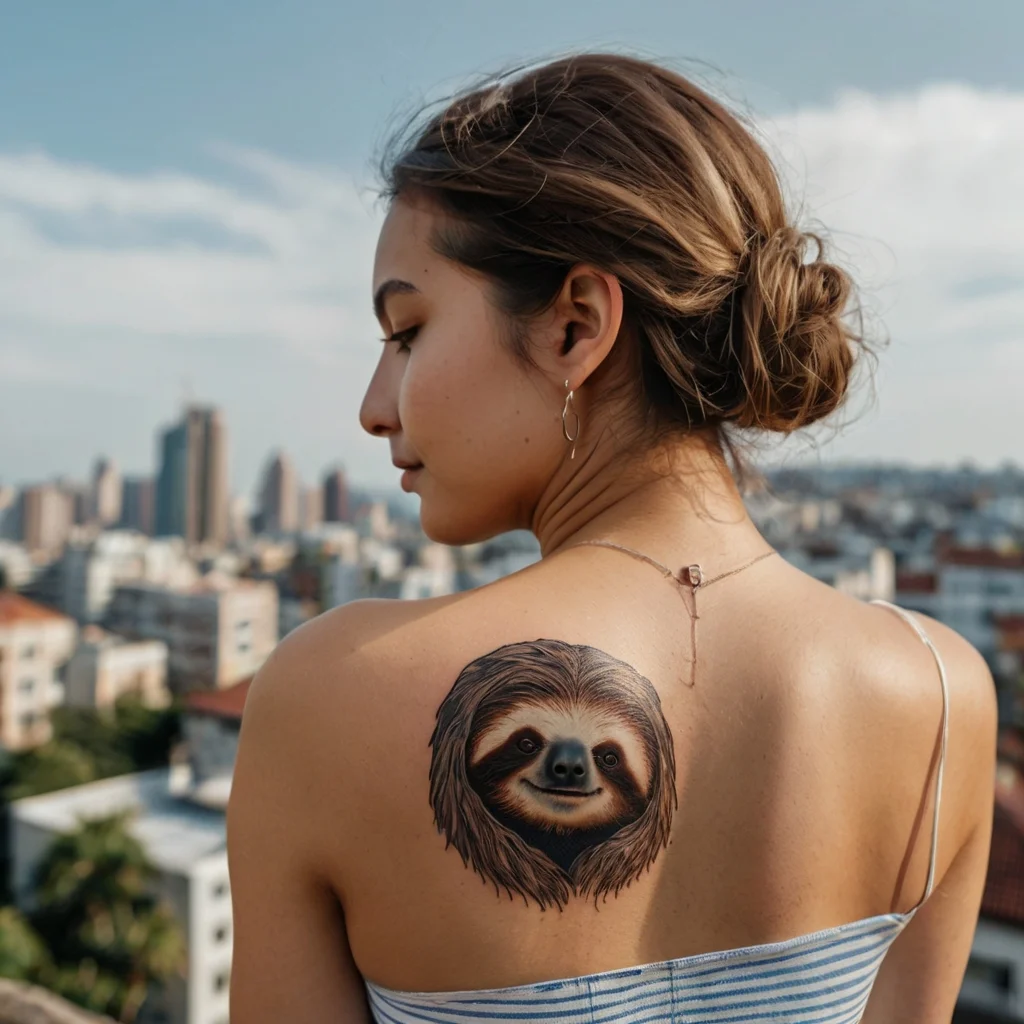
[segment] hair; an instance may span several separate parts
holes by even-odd
[[[456,98],[389,146],[383,162],[384,196],[425,196],[447,215],[432,241],[438,253],[482,274],[494,285],[497,305],[520,326],[552,305],[571,267],[585,262],[617,276],[624,291],[624,332],[631,340],[643,422],[657,432],[731,426],[787,433],[822,419],[842,404],[863,339],[849,275],[825,258],[824,241],[790,224],[777,173],[763,148],[735,114],[685,78],[659,66],[623,55],[583,53],[499,79]],[[528,332],[516,329],[509,337],[516,356],[530,364]]]

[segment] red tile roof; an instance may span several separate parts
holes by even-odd
[[[913,593],[920,594],[937,592],[937,576],[933,573],[909,572],[898,572],[896,579],[896,593]]]
[[[185,695],[185,707],[187,713],[208,715],[240,721],[252,678],[249,678],[224,689],[209,691],[196,691]]]
[[[939,550],[938,555],[941,564],[985,568],[1015,570],[1024,570],[1024,552],[1004,552],[989,548],[948,547]]]
[[[1018,925],[1024,925],[1024,835],[1010,812],[997,802],[994,817],[988,871],[981,907],[982,915]]]
[[[1009,615],[993,616],[993,623],[998,633],[998,645],[1001,650],[1008,651],[1024,651],[1024,615]]]
[[[38,622],[49,621],[71,621],[68,617],[52,609],[28,599],[10,590],[0,590],[0,626],[11,625],[15,623],[34,621]]]
[[[988,871],[981,909],[983,915],[1018,925],[1024,925],[1024,776],[1013,762],[1013,754],[1019,753],[1018,745],[1020,738],[1012,733],[1004,733],[1000,738],[1000,764],[996,780],[994,817]]]

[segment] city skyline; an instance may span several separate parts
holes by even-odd
[[[892,338],[879,360],[875,403],[866,387],[853,402],[853,426],[784,445],[791,459],[813,457],[817,436],[824,459],[877,458],[955,465],[967,457],[988,466],[1013,456],[1024,419],[1015,390],[1024,365],[1024,202],[1014,178],[1024,159],[1024,71],[1009,41],[1024,28],[1024,7],[1005,2],[983,4],[987,19],[952,3],[867,3],[847,12],[797,4],[769,12],[750,1],[719,6],[589,3],[585,17],[534,5],[534,17],[510,19],[449,0],[424,12],[408,4],[344,15],[301,1],[287,16],[255,2],[243,25],[221,10],[154,14],[155,22],[97,11],[84,21],[71,3],[46,27],[29,9],[11,16],[0,44],[0,88],[14,99],[0,114],[0,479],[8,483],[75,473],[104,451],[129,475],[150,466],[153,411],[170,420],[186,394],[223,408],[232,428],[232,489],[253,494],[267,452],[285,440],[302,478],[339,459],[367,486],[397,486],[385,444],[362,433],[356,415],[379,348],[369,300],[373,247],[382,212],[373,192],[372,156],[400,113],[491,68],[570,47],[611,45],[677,63],[755,117],[807,227],[822,222],[863,289],[873,336]],[[168,87],[169,69],[185,65],[196,71]]]

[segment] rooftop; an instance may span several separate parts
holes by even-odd
[[[1024,651],[1024,615],[1018,614],[993,616],[993,623],[999,635],[999,648],[1005,651]]]
[[[30,600],[10,590],[0,590],[0,626],[12,625],[16,623],[54,621],[72,622],[68,617],[54,610],[36,602]]]
[[[127,810],[136,812],[130,826],[132,834],[142,843],[155,866],[168,873],[188,875],[202,858],[224,854],[226,837],[225,817],[223,811],[205,809],[177,795],[172,774],[176,769],[163,768],[104,780],[17,801],[11,807],[15,819],[55,833],[74,831],[80,819],[96,818]]]
[[[223,718],[241,720],[244,706],[252,680],[252,677],[224,689],[208,691],[195,691],[184,696],[187,713],[205,714]]]
[[[937,592],[937,579],[935,573],[900,571],[896,577],[896,593],[928,594]]]
[[[1024,924],[1024,776],[1012,757],[1017,751],[1007,749],[1018,744],[1001,738],[1000,761],[996,782],[994,818],[988,872],[981,909],[983,915],[1020,926]]]
[[[268,586],[267,581],[232,576],[219,571],[213,571],[187,585],[176,586],[146,581],[130,581],[118,585],[119,589],[143,592],[162,593],[181,595],[205,595],[244,590],[257,590]]]
[[[1001,551],[990,548],[947,547],[939,550],[939,560],[942,564],[969,567],[1014,570],[1024,570],[1024,552],[1014,551]]]
[[[89,624],[82,629],[80,635],[80,642],[85,645],[105,648],[126,646],[135,648],[166,647],[164,641],[147,639],[139,640],[129,638],[117,633],[111,632],[95,624]]]

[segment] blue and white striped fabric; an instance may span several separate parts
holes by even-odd
[[[687,957],[580,977],[494,989],[451,992],[402,992],[365,982],[370,1006],[377,1024],[519,1024],[529,1021],[575,1024],[747,1024],[770,1021],[779,1024],[856,1024],[861,1018],[886,951],[933,890],[942,780],[948,733],[948,686],[941,656],[915,619],[903,610],[887,605],[908,622],[933,654],[938,665],[943,697],[942,730],[928,876],[924,895],[911,911],[875,916],[784,941]]]
[[[397,992],[366,982],[371,1008],[378,1024],[459,1024],[537,1021],[567,1024],[654,1024],[658,1022],[717,1024],[764,1021],[822,1024],[852,1024],[860,1019],[885,952],[913,914],[881,915],[787,941],[695,956],[564,980],[497,989],[439,993]]]

